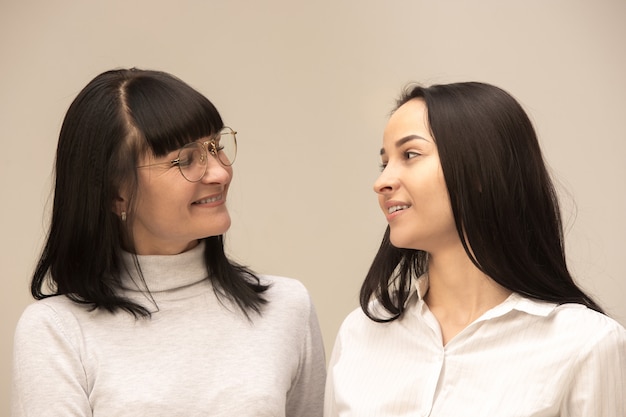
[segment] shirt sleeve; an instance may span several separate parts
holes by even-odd
[[[11,416],[16,417],[59,417],[91,417],[92,413],[87,392],[87,380],[77,344],[66,325],[51,307],[43,303],[34,303],[25,310],[17,325],[14,339]]]
[[[286,409],[286,417],[321,417],[322,413],[324,392],[324,384],[326,376],[325,359],[324,347],[319,324],[315,309],[309,297],[309,313],[301,351],[301,358],[297,375],[287,396]]]
[[[609,331],[603,331],[589,343],[587,348],[582,350],[571,372],[571,385],[565,396],[561,415],[572,417],[605,416],[626,416],[625,397],[626,399],[626,330],[615,322]]]
[[[336,406],[333,377],[333,368],[338,361],[341,353],[341,345],[340,332],[336,339],[328,366],[328,373],[326,381],[324,403],[324,417],[338,417],[339,415]]]

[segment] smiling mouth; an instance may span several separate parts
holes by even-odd
[[[388,214],[391,214],[398,211],[407,209],[410,207],[407,205],[397,205],[388,208]]]
[[[197,201],[192,203],[193,204],[207,204],[218,201],[222,199],[222,195],[220,193],[220,195],[213,197],[200,200]]]

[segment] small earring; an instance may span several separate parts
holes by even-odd
[[[122,211],[121,214],[121,219],[124,223],[126,221],[127,217],[127,215],[125,211]]]

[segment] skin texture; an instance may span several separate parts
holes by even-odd
[[[193,183],[186,180],[176,166],[156,165],[137,171],[139,176],[136,209],[132,226],[135,247],[138,255],[168,255],[181,253],[194,247],[199,239],[225,233],[230,226],[231,221],[226,205],[227,192],[233,175],[232,167],[225,167],[214,157],[209,155],[207,171],[201,180]],[[177,150],[161,158],[146,156],[140,161],[140,165],[145,165],[169,161],[177,157]],[[125,207],[126,199],[123,194],[117,204],[119,211]]]

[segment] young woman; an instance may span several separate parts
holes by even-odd
[[[306,289],[296,280],[272,276],[259,276],[225,257],[222,236],[231,224],[226,204],[236,152],[236,131],[224,125],[213,103],[179,79],[162,72],[133,69],[108,71],[96,77],[81,91],[68,110],[60,134],[57,153],[55,194],[49,235],[32,281],[32,295],[38,300],[24,311],[15,332],[12,416],[231,416],[321,416],[325,363],[318,321]]]
[[[559,206],[531,123],[520,105],[503,90],[480,82],[412,88],[403,95],[385,130],[381,152],[382,173],[373,186],[389,227],[361,289],[361,309],[350,314],[340,329],[328,370],[325,416],[454,416],[477,417],[626,416],[626,330],[603,314],[601,308],[575,284],[566,266]]]

